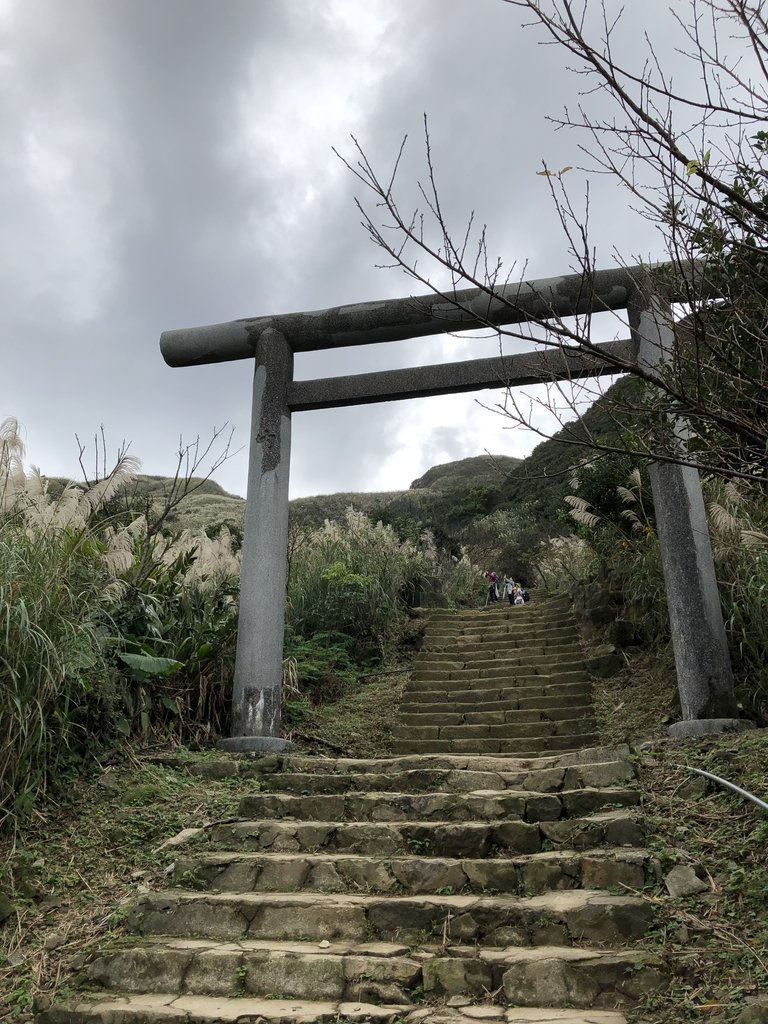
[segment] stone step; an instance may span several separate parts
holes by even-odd
[[[140,900],[127,917],[126,926],[145,935],[191,936],[224,940],[259,939],[319,942],[323,940],[382,941],[412,944],[455,942],[482,943],[496,947],[517,946],[624,943],[640,938],[652,923],[653,911],[650,903],[636,897],[573,889],[526,897],[462,895],[370,896],[310,892],[288,893],[191,893],[177,890],[149,894]]]
[[[260,779],[283,770],[338,775],[361,773],[390,774],[403,771],[444,769],[484,771],[528,771],[593,764],[628,759],[631,751],[627,745],[609,746],[594,745],[582,748],[576,752],[544,754],[522,757],[490,758],[483,754],[417,754],[397,755],[375,758],[334,758],[300,754],[272,755],[254,758],[250,755],[244,755],[239,759],[226,762],[254,770]]]
[[[492,710],[487,710],[480,705],[477,710],[452,711],[422,710],[401,712],[397,723],[402,726],[484,725],[525,724],[558,721],[579,716],[581,712],[592,715],[592,708],[589,702],[583,701],[578,705],[562,706],[545,709],[541,708]]]
[[[413,1004],[415,995],[442,998],[464,995],[482,999],[489,992],[498,992],[504,1002],[534,1006],[544,1003],[557,1007],[630,1006],[661,987],[665,980],[658,957],[646,952],[590,950],[554,946],[513,949],[422,948],[411,952],[408,947],[384,943],[335,943],[324,948],[308,943],[270,943],[245,940],[235,943],[217,943],[196,939],[173,939],[162,944],[151,941],[105,953],[89,965],[87,983],[130,993],[178,993],[183,995],[246,997],[278,992],[285,998]]]
[[[561,641],[545,644],[534,642],[522,644],[515,640],[491,640],[484,642],[466,643],[446,640],[439,643],[424,644],[415,659],[415,664],[418,665],[427,660],[439,660],[443,661],[456,660],[462,661],[469,660],[473,661],[485,658],[519,658],[525,661],[532,657],[545,656],[550,657],[584,657],[583,645],[570,641]]]
[[[526,756],[536,756],[545,751],[574,751],[583,745],[597,742],[598,738],[594,732],[584,732],[559,735],[549,735],[542,733],[517,740],[505,739],[410,739],[395,738],[392,743],[392,748],[395,753],[407,753],[421,751],[428,753],[460,753],[479,752],[488,754],[497,753],[505,755]]]
[[[516,621],[522,624],[532,622],[546,622],[554,624],[561,624],[572,619],[569,602],[565,599],[561,601],[551,603],[529,602],[521,606],[511,606],[500,602],[496,605],[489,605],[481,609],[456,611],[440,610],[433,612],[429,619],[429,628],[446,625],[465,626],[471,624],[484,624],[493,625],[499,622]]]
[[[427,663],[440,663],[456,661],[463,663],[473,663],[494,660],[514,661],[533,664],[552,663],[562,660],[583,658],[582,646],[576,642],[543,648],[539,644],[522,647],[512,643],[496,642],[492,643],[464,645],[454,651],[444,650],[423,649],[415,659],[414,667],[419,667]]]
[[[540,718],[533,722],[507,722],[500,724],[423,725],[402,723],[393,726],[392,733],[397,739],[426,740],[448,740],[499,739],[528,741],[545,737],[579,734],[583,732],[596,733],[596,724],[592,712],[584,710],[575,717],[558,720]]]
[[[582,817],[609,807],[630,807],[639,805],[640,797],[638,788],[583,788],[555,793],[539,793],[510,790],[496,791],[486,790],[475,793],[403,793],[381,792],[304,795],[260,792],[243,797],[239,805],[239,815],[244,818],[275,819],[293,818],[302,821],[401,821],[410,817],[423,821],[479,822],[518,819],[530,822],[559,820],[565,817]]]
[[[565,708],[573,706],[591,706],[591,687],[588,682],[548,687],[530,687],[531,696],[518,696],[523,690],[506,687],[502,689],[473,689],[448,693],[438,690],[427,690],[409,691],[404,694],[400,707],[408,713],[429,710],[450,713],[472,713],[480,711],[534,710],[547,711],[552,708]]]
[[[584,659],[581,650],[566,655],[550,654],[511,655],[506,652],[499,652],[498,656],[491,656],[489,652],[484,651],[473,655],[462,656],[460,660],[456,660],[450,655],[417,658],[412,670],[411,678],[424,678],[427,672],[440,672],[452,679],[453,673],[477,670],[482,673],[490,669],[503,669],[512,674],[527,676],[549,674],[548,670],[555,669],[557,673],[572,671],[577,671],[583,664]]]
[[[245,821],[217,824],[207,831],[208,842],[224,849],[276,852],[341,852],[377,855],[382,857],[414,853],[432,857],[479,858],[512,853],[537,853],[552,846],[580,850],[591,848],[622,846],[638,847],[643,845],[643,829],[632,809],[598,812],[582,818],[572,818],[553,821],[527,822],[522,821],[449,823],[429,821],[370,822],[284,821],[273,820]]]
[[[56,1005],[38,1015],[38,1024],[231,1024],[356,1024],[363,1021],[372,1024],[475,1024],[478,1019],[493,1020],[507,1024],[628,1024],[622,1012],[604,1010],[548,1009],[516,1007],[506,1008],[491,1004],[468,1006],[466,1010],[443,1007],[432,1007],[414,1010],[408,1006],[379,1005],[359,1002],[326,1002],[295,1000],[185,996],[165,994],[79,996],[68,1004]]]
[[[515,691],[521,696],[530,696],[548,687],[554,689],[576,684],[589,686],[589,677],[584,667],[548,673],[510,673],[505,667],[497,667],[483,672],[478,669],[463,669],[446,672],[429,670],[418,676],[412,676],[407,686],[406,695],[422,690],[460,690],[473,691],[477,689],[491,690],[496,687],[496,692],[501,689]]]
[[[277,792],[293,792],[302,794],[376,791],[381,792],[470,792],[482,789],[506,789],[513,788],[542,792],[547,792],[593,786],[614,786],[626,784],[634,780],[634,771],[627,760],[613,760],[591,764],[557,767],[509,770],[502,765],[498,770],[481,770],[447,767],[407,768],[394,767],[390,770],[361,772],[350,769],[349,774],[335,774],[312,772],[288,772],[260,777],[262,790]]]
[[[54,1006],[37,1016],[38,1024],[209,1024],[247,1024],[340,1024],[344,1022],[369,1022],[377,1024],[395,1024],[408,1009],[408,1005],[377,1005],[372,1003],[281,999],[209,997],[168,993],[80,996],[68,1003]],[[604,1024],[615,1024],[610,1019]]]
[[[141,944],[105,953],[90,964],[87,975],[89,984],[131,993],[143,992],[154,993],[173,992],[196,996],[263,997],[279,992],[281,998],[395,1003],[405,1005],[413,1002],[413,990],[422,988],[422,962],[409,957],[409,948],[400,944],[339,942],[320,947],[318,943],[243,940],[231,943],[216,943],[200,939],[167,939],[163,941],[144,940]]]
[[[454,639],[460,643],[505,641],[509,640],[521,643],[537,642],[541,647],[562,641],[579,642],[580,634],[575,624],[538,626],[534,628],[521,627],[519,623],[507,622],[495,625],[474,628],[470,626],[457,629],[446,627],[430,626],[424,637],[424,645],[429,644],[434,640],[441,642],[445,639]]]
[[[575,850],[563,850],[498,858],[465,859],[416,856],[387,857],[341,854],[285,854],[218,851],[178,857],[173,866],[173,883],[181,887],[232,892],[293,892],[298,891],[435,894],[441,891],[535,895],[548,891],[574,888],[593,889],[642,888],[650,865],[649,853],[641,848]]]
[[[525,656],[529,654],[560,654],[581,653],[583,649],[578,637],[559,637],[544,641],[538,638],[524,639],[512,634],[503,634],[497,637],[472,636],[465,638],[453,637],[430,638],[424,642],[416,660],[432,657],[496,656],[502,653],[507,656]]]
[[[569,1008],[615,1008],[632,1006],[669,983],[659,957],[647,952],[579,949],[549,946],[531,948],[481,949],[471,956],[450,956],[437,956],[424,962],[422,970],[424,992],[429,996],[448,998],[462,994],[482,999],[489,992],[498,992],[501,1001],[519,1006]]]

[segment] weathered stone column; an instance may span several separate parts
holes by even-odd
[[[652,463],[650,472],[683,720],[669,727],[674,736],[700,735],[745,727],[737,718],[730,661],[720,603],[705,509],[698,472],[694,468],[666,463]],[[653,286],[647,275],[639,281],[627,308],[633,337],[638,344],[637,359],[640,365],[654,367],[671,358],[674,342],[672,306]],[[677,431],[683,449],[685,424],[670,424],[670,431]]]
[[[293,353],[284,336],[273,329],[267,329],[259,338],[256,347],[251,430],[238,629],[232,712],[232,737],[219,742],[222,748],[234,751],[280,751],[288,745],[280,737],[282,668],[286,582],[291,415],[287,402],[287,392],[293,373]]]

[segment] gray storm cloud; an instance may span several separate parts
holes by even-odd
[[[189,439],[227,420],[235,425],[237,444],[247,444],[250,394],[249,369],[243,364],[171,370],[161,360],[157,341],[163,329],[398,295],[415,290],[403,275],[375,268],[382,260],[358,223],[353,197],[362,190],[330,149],[353,156],[349,135],[356,135],[377,167],[389,167],[405,133],[410,136],[400,180],[403,206],[416,203],[415,181],[424,174],[421,116],[428,113],[443,204],[459,231],[473,208],[479,222],[488,222],[491,246],[536,277],[569,269],[567,251],[538,171],[541,159],[573,164],[577,139],[554,132],[544,117],[560,108],[570,90],[562,56],[521,29],[517,11],[498,0],[389,0],[360,5],[353,0],[331,2],[216,0],[11,0],[0,18],[0,124],[5,142],[0,159],[0,208],[4,229],[0,301],[5,325],[0,416],[14,414],[26,425],[29,456],[49,473],[76,473],[74,433],[88,438],[101,423],[114,443],[127,437],[149,472],[170,472],[179,435]],[[295,494],[406,485],[427,468],[436,450],[461,457],[489,449],[518,455],[537,441],[503,428],[467,397],[296,416],[292,469]],[[298,375],[318,376],[449,359],[451,346],[434,339],[300,357]],[[651,244],[622,199],[605,186],[592,222],[607,257],[612,243],[633,252]],[[244,493],[246,457],[241,453],[217,474],[224,487]],[[458,346],[469,355],[491,354],[494,340]]]

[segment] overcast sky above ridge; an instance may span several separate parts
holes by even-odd
[[[360,186],[332,153],[333,146],[353,157],[349,136],[356,135],[378,169],[389,167],[406,132],[410,137],[402,174],[404,206],[416,177],[423,177],[422,116],[427,112],[444,206],[459,231],[471,209],[489,226],[491,248],[536,278],[569,271],[569,257],[540,171],[542,158],[554,167],[578,162],[576,134],[555,131],[545,118],[560,111],[579,87],[556,47],[538,47],[539,33],[521,29],[521,12],[497,0],[34,0],[0,0],[0,214],[3,230],[0,306],[4,323],[0,418],[14,414],[24,426],[28,460],[52,475],[78,473],[74,435],[87,439],[102,425],[113,448],[126,437],[148,473],[171,473],[179,435],[188,440],[228,421],[235,426],[235,445],[248,446],[251,366],[245,362],[181,369],[167,368],[157,346],[162,330],[272,313],[307,310],[419,291],[403,274],[375,269],[382,259],[363,231],[353,202]],[[479,407],[471,395],[296,414],[293,434],[292,495],[403,488],[432,465],[484,451],[524,456],[538,440]],[[489,355],[498,349],[495,340],[431,339],[297,356],[297,377],[314,377]],[[651,228],[630,210],[624,194],[606,181],[596,183],[591,219],[599,266],[613,264],[612,247],[625,254],[659,255]],[[246,456],[244,451],[219,470],[215,478],[229,491],[245,494]],[[668,4],[651,0],[634,16],[650,29]],[[490,405],[501,397],[484,391],[477,396]]]

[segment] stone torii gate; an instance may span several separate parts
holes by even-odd
[[[587,282],[581,274],[507,285],[492,297],[480,289],[355,304],[319,311],[248,318],[222,324],[163,332],[159,346],[168,365],[176,367],[243,359],[254,359],[253,401],[237,649],[233,693],[232,736],[220,745],[232,751],[280,751],[287,745],[279,734],[286,578],[291,417],[293,412],[596,376],[618,372],[616,364],[656,366],[672,351],[671,297],[654,292],[646,267],[596,271]],[[680,736],[738,728],[730,665],[698,472],[690,467],[655,463],[650,471],[665,578],[683,721],[670,728]],[[311,380],[293,380],[293,353],[400,340],[482,327],[627,308],[631,339],[600,344],[593,355],[560,348],[444,364]]]

